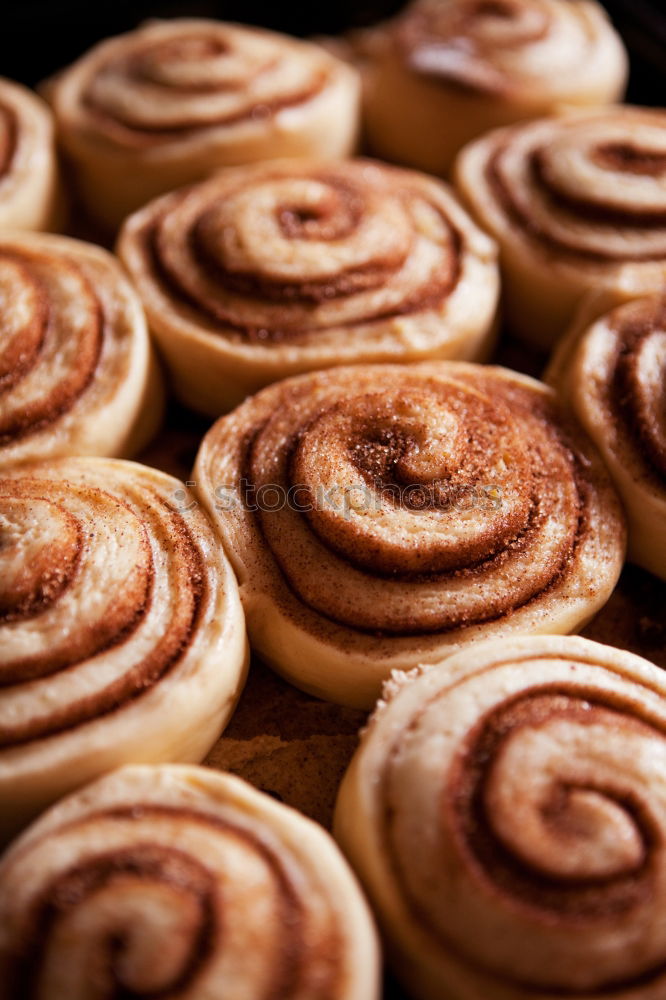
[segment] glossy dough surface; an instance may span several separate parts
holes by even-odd
[[[0,479],[0,834],[5,837],[59,796],[125,761],[202,760],[233,710],[244,680],[247,655],[244,621],[235,580],[207,518],[197,508],[180,481],[138,464],[109,459],[79,458],[7,472]]]
[[[552,392],[536,381],[500,368],[457,362],[437,362],[417,365],[343,368],[292,379],[262,391],[215,425],[205,437],[195,467],[196,488],[219,531],[239,579],[251,642],[264,660],[306,691],[349,705],[371,707],[391,669],[436,661],[464,644],[483,637],[518,632],[566,632],[578,629],[608,599],[622,567],[625,541],[622,513],[603,466],[589,441],[563,419]]]
[[[129,996],[163,996],[178,1000],[228,997],[241,1000],[378,1000],[378,948],[369,912],[354,879],[333,841],[319,826],[233,777],[201,768],[173,766],[123,768],[55,806],[17,842],[0,863],[0,997],[82,1000]]]
[[[659,1000],[664,995],[666,943],[664,924],[664,830],[666,822],[666,689],[663,672],[638,656],[575,637],[525,637],[476,645],[415,678],[397,679],[388,689],[389,704],[380,704],[342,785],[336,809],[335,835],[364,883],[387,934],[391,956],[412,996],[423,1000],[550,1000],[557,996],[626,1000]]]

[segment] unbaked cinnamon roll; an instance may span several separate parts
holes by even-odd
[[[352,42],[365,77],[364,120],[372,149],[381,156],[435,173],[445,173],[463,145],[489,129],[554,112],[561,106],[597,106],[621,99],[626,85],[627,61],[623,46],[600,4],[586,0],[417,0],[392,21],[356,35]]]
[[[54,799],[125,761],[201,760],[218,737],[235,704],[244,680],[247,655],[244,621],[235,579],[208,520],[179,480],[137,464],[113,459],[71,458],[6,472],[0,478],[0,839],[12,833]]]
[[[471,144],[460,154],[455,170],[458,187],[480,223],[499,241],[508,325],[521,337],[542,347],[550,347],[567,328],[582,297],[592,289],[621,289],[623,294],[636,296],[657,291],[666,283],[666,192],[663,185],[666,168],[666,112],[662,110],[621,107],[590,113],[578,113],[497,130]]]
[[[125,216],[159,194],[202,178],[219,167],[284,156],[347,156],[355,145],[359,107],[359,83],[356,71],[316,45],[263,30],[207,20],[177,19],[149,23],[132,32],[104,41],[47,84],[45,90],[54,110],[62,143],[76,170],[79,192],[93,218],[114,229]]]
[[[251,642],[264,661],[309,693],[356,707],[371,707],[390,671],[434,661],[479,638],[508,634],[576,631],[608,599],[622,567],[625,543],[623,517],[603,464],[586,437],[563,419],[553,392],[534,380],[503,369],[460,362],[435,362],[416,365],[347,367],[294,378],[264,390],[215,424],[203,440],[194,471],[196,488],[219,531],[239,579]]]
[[[0,77],[0,229],[47,230],[57,228],[65,216],[59,181],[54,138],[54,126],[50,109],[37,95],[20,85]]]
[[[574,1000],[658,1000],[666,985],[666,932],[663,919],[665,886],[663,841],[666,834],[666,684],[659,668],[632,654],[574,637],[525,637],[476,645],[404,684],[397,678],[373,717],[341,788],[336,809],[335,835],[364,883],[388,939],[390,957],[414,1000],[543,1000],[565,996]]]
[[[155,433],[163,412],[163,387],[140,302],[117,261],[105,249],[57,235],[0,233],[0,467],[61,456],[86,454],[128,457],[139,451]]]
[[[126,766],[56,805],[20,838],[0,861],[0,998],[102,1000],[119,997],[167,997],[180,1000],[226,997],[236,1000],[378,1000],[378,949],[372,920],[355,879],[333,841],[322,828],[236,778],[193,766]]]
[[[443,182],[362,159],[336,163],[290,160],[227,171],[195,187],[165,196],[132,216],[122,230],[118,249],[142,297],[151,327],[169,367],[176,392],[190,407],[218,416],[270,382],[305,371],[342,364],[457,357],[473,360],[487,355],[493,337],[498,288],[495,246],[473,223]]]
[[[582,328],[576,325],[560,345],[546,375],[594,441],[603,456],[627,511],[629,523],[629,557],[665,580],[666,573],[666,296],[659,295],[621,305]]]

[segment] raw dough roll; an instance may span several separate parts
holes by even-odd
[[[598,106],[621,99],[626,85],[627,59],[622,44],[600,3],[584,0],[418,0],[391,21],[357,35],[355,41],[365,80],[365,123],[371,148],[380,156],[436,173],[446,173],[458,151],[468,142],[492,128],[552,113],[562,106]]]
[[[565,331],[584,295],[598,288],[617,289],[634,296],[659,291],[666,281],[666,190],[662,181],[666,164],[666,114],[663,110],[620,107],[594,112],[573,114],[497,130],[469,145],[460,155],[455,170],[457,184],[477,219],[499,241],[508,325],[521,337],[543,348],[551,346]]]
[[[266,389],[217,422],[204,438],[193,474],[197,490],[220,533],[239,579],[251,643],[266,662],[309,693],[356,707],[371,707],[390,671],[436,661],[469,642],[501,634],[569,632],[581,627],[610,596],[624,560],[625,533],[622,513],[602,462],[586,437],[562,417],[553,392],[536,381],[504,369],[461,362],[436,362],[405,366],[358,366],[293,378]]]
[[[111,459],[71,458],[4,473],[0,480],[0,838],[7,836],[58,797],[125,761],[202,760],[218,736],[232,711],[244,680],[248,652],[244,624],[235,578],[208,521],[178,479],[138,464]]]
[[[443,182],[365,160],[332,163],[294,160],[229,170],[193,188],[168,195],[130,217],[122,232],[118,250],[138,286],[152,330],[169,365],[176,392],[192,407],[217,416],[268,383],[302,372],[342,364],[454,357],[475,360],[487,355],[493,337],[498,288],[495,246],[475,225]]]
[[[357,72],[318,46],[264,30],[207,20],[174,19],[149,23],[131,32],[102,42],[47,84],[45,90],[55,112],[61,141],[75,168],[79,191],[90,214],[112,229],[127,215],[157,195],[202,178],[219,167],[284,156],[348,156],[355,144],[359,110],[359,85]]]
[[[662,670],[632,654],[575,637],[524,637],[479,644],[416,677],[397,681],[387,689],[388,703],[381,703],[342,784],[336,809],[335,834],[364,884],[387,936],[391,958],[414,1000],[550,1000],[565,996],[574,1000],[661,1000],[666,984],[666,930],[663,919],[666,888],[666,684]]]
[[[545,376],[557,390],[596,444],[604,459],[627,511],[629,524],[629,555],[632,560],[666,580],[666,297],[654,296],[618,306],[587,325],[577,323],[561,344]]]
[[[142,305],[118,263],[105,249],[56,235],[0,233],[0,466],[63,456],[85,454],[128,457],[139,451],[156,432],[164,409],[162,381],[149,340]]]
[[[236,778],[190,765],[126,766],[58,804],[23,835],[0,862],[0,999],[39,997],[43,1000],[103,1000],[122,996],[200,1000],[225,997],[240,1000],[378,1000],[378,950],[373,924],[355,879],[330,837],[317,825]]]
[[[53,119],[49,108],[38,96],[19,84],[0,78],[0,229],[48,230],[57,228],[62,221],[64,214],[55,147]]]

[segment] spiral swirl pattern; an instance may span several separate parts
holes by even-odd
[[[34,811],[67,790],[125,760],[202,759],[231,713],[243,680],[246,650],[243,618],[231,569],[219,552],[211,528],[178,480],[135,464],[106,459],[71,459],[31,468],[29,474],[8,471],[0,483],[0,834],[16,828]]]
[[[344,156],[352,150],[357,126],[358,82],[354,70],[314,45],[262,30],[206,20],[178,19],[153,23],[101,43],[53,81],[49,94],[66,148],[82,172],[84,183],[110,185],[112,170],[122,163],[133,168],[135,176],[124,178],[125,194],[108,189],[114,205],[97,208],[117,224],[124,215],[158,194],[205,176],[217,167],[274,157],[307,155]],[[90,208],[94,211],[93,190],[89,191]]]
[[[177,389],[191,405],[217,415],[267,383],[304,370],[344,363],[448,357],[475,358],[489,347],[499,286],[493,245],[471,221],[444,184],[419,174],[395,169],[371,161],[359,160],[329,164],[319,161],[293,161],[228,171],[188,190],[168,195],[130,217],[121,234],[119,251],[136,282],[152,327],[172,368]]]
[[[561,334],[585,291],[600,287],[618,287],[638,293],[659,290],[666,275],[666,195],[663,182],[666,171],[666,112],[635,108],[616,109],[539,121],[496,132],[472,144],[460,157],[456,176],[465,196],[478,217],[500,242],[507,279],[510,319],[521,328],[535,323],[530,337],[549,339],[549,325]],[[522,307],[522,323],[517,319]]]
[[[386,927],[403,975],[417,998],[449,996],[454,1000],[483,996],[497,1000],[550,997],[655,999],[663,992],[666,975],[666,939],[663,926],[664,859],[662,845],[666,815],[663,770],[666,759],[666,689],[659,669],[636,656],[578,638],[539,637],[483,643],[401,686],[377,712],[342,785],[336,811],[336,834],[363,880]]]
[[[371,921],[356,884],[332,841],[319,827],[235,778],[208,770],[173,766],[124,768],[55,807],[11,849],[0,865],[0,969],[8,996],[54,1000],[65,995],[75,1000],[120,996],[190,998],[222,995],[250,1000],[375,1000],[378,994],[377,946]]]
[[[398,50],[410,69],[452,86],[489,93],[528,104],[542,96],[543,90],[553,102],[578,101],[581,88],[588,86],[617,44],[600,7],[595,3],[573,2],[562,4],[556,0],[438,0],[422,0],[411,5],[404,16],[396,22],[395,37]]]
[[[351,37],[364,74],[366,126],[371,147],[380,155],[432,172],[447,174],[455,154],[468,142],[492,128],[555,112],[563,106],[594,107],[620,99],[626,82],[627,62],[623,47],[600,4],[584,0],[462,0],[414,0],[395,19]]]
[[[49,109],[37,96],[22,86],[0,78],[0,229],[51,229],[60,221],[62,210],[54,141],[54,126]]]
[[[162,386],[139,300],[114,259],[106,251],[86,243],[55,236],[16,234],[0,238],[0,466],[74,454],[129,455],[141,449],[157,428],[162,412]]]
[[[470,640],[511,631],[572,631],[606,601],[621,569],[624,544],[623,520],[602,464],[585,438],[566,424],[547,389],[532,380],[501,369],[456,362],[443,362],[409,366],[370,366],[340,369],[290,380],[263,391],[215,425],[204,440],[194,472],[200,494],[220,530],[240,580],[251,640],[262,656],[306,690],[354,705],[371,705],[390,669],[430,662]],[[241,483],[241,496],[229,489]]]
[[[629,552],[635,561],[663,578],[666,573],[666,300],[661,294],[619,306],[582,328],[576,326],[562,344],[547,373],[547,378],[565,398],[602,453],[629,516]]]

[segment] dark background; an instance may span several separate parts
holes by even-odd
[[[315,0],[307,5],[286,0],[242,0],[101,0],[2,0],[0,15],[0,74],[32,85],[73,60],[100,39],[132,28],[148,17],[191,15],[241,21],[300,35],[340,32],[349,27],[367,25],[398,10],[402,5],[401,0]],[[606,0],[605,4],[629,47],[632,63],[629,101],[666,106],[666,0]]]

